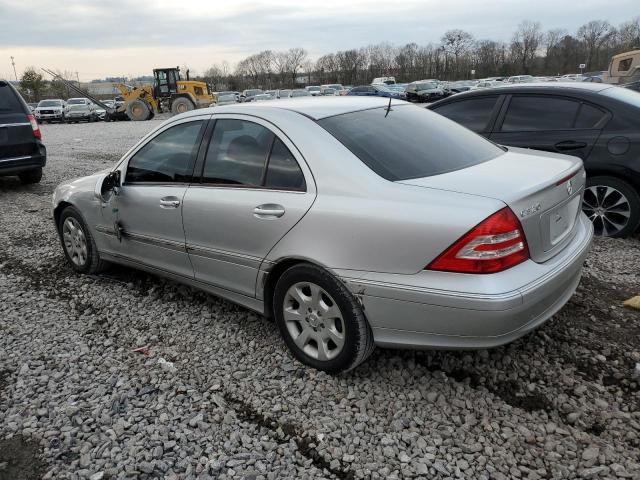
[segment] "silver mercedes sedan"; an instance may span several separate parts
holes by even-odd
[[[53,213],[65,255],[76,272],[95,273],[111,262],[143,269],[202,289],[275,319],[287,346],[299,361],[331,374],[352,369],[366,359],[375,346],[423,348],[487,348],[510,342],[544,323],[568,301],[579,283],[583,263],[592,238],[592,225],[580,210],[586,175],[578,157],[498,146],[435,113],[401,101],[362,97],[326,97],[240,104],[193,111],[173,117],[145,137],[108,171],[62,183],[54,192]]]

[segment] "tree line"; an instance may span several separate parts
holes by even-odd
[[[447,30],[438,43],[423,45],[412,43],[400,46],[384,43],[325,54],[313,62],[304,48],[294,48],[284,51],[265,50],[242,59],[233,70],[227,62],[213,65],[200,76],[216,90],[241,90],[247,88],[293,88],[298,77],[307,83],[341,83],[345,85],[368,84],[375,77],[394,75],[398,82],[407,82],[419,79],[434,78],[442,80],[454,80],[523,74],[540,75],[554,75],[579,72],[579,64],[586,64],[585,72],[595,72],[607,69],[612,55],[640,47],[640,16],[616,26],[605,20],[592,20],[571,33],[561,29],[544,30],[540,22],[524,21],[518,26],[509,42],[475,38],[471,33],[458,29]]]

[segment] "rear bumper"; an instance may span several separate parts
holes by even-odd
[[[581,213],[576,235],[565,249],[547,262],[539,264],[530,260],[504,272],[484,276],[425,271],[415,275],[365,274],[357,278],[343,278],[350,289],[360,300],[373,331],[376,345],[392,347],[459,349],[488,348],[508,343],[540,326],[558,311],[572,296],[580,280],[583,263],[592,240],[593,228],[588,219]],[[404,276],[404,285],[400,282]]]
[[[18,173],[40,167],[44,167],[46,163],[46,150],[44,146],[40,146],[41,154],[1,159],[0,160],[0,176],[17,174]]]

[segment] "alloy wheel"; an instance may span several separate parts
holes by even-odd
[[[84,266],[87,260],[88,251],[86,238],[79,221],[72,217],[68,217],[64,222],[62,231],[65,248],[68,255],[71,260],[75,265],[80,267]]]
[[[619,232],[627,226],[631,215],[631,207],[629,201],[625,195],[615,188],[605,185],[595,185],[587,187],[584,194],[582,208],[585,213],[593,223],[595,234],[605,236],[612,236]]]
[[[320,361],[332,360],[338,356],[344,347],[345,339],[345,329],[342,313],[333,298],[321,287],[311,282],[298,282],[289,288],[284,299],[283,314],[287,330],[297,347],[310,357]]]

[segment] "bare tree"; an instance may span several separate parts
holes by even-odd
[[[584,42],[586,49],[586,60],[587,68],[592,69],[593,65],[592,64],[594,59],[598,59],[600,49],[606,41],[607,41],[615,34],[615,30],[609,22],[601,20],[593,20],[584,25],[579,28],[577,34],[578,38]]]
[[[618,29],[618,36],[621,44],[620,47],[625,50],[640,49],[640,16],[639,16],[629,21],[621,24]]]
[[[446,32],[441,40],[444,48],[444,52],[448,54],[452,54],[454,58],[454,65],[452,71],[453,75],[458,75],[463,67],[461,64],[461,58],[469,53],[474,43],[474,37],[469,33],[459,29],[454,29]]]
[[[511,53],[515,63],[521,67],[522,73],[529,73],[535,57],[543,38],[540,22],[523,21],[518,27],[513,36],[511,44]]]
[[[292,48],[287,51],[287,72],[289,73],[291,80],[291,85],[295,86],[298,73],[300,72],[304,64],[307,59],[308,55],[306,50],[302,48]]]

